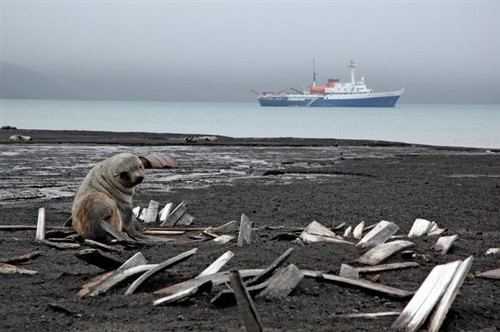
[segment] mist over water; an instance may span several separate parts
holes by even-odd
[[[82,130],[200,134],[219,135],[237,137],[286,137],[384,140],[420,144],[488,148],[500,148],[500,113],[497,105],[425,105],[399,104],[394,108],[302,108],[260,107],[257,102],[251,103],[153,102],[72,101],[47,100],[1,100],[0,126],[10,125],[22,129]]]

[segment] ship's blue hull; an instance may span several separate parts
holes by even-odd
[[[395,107],[400,95],[394,95],[390,96],[383,96],[367,98],[357,98],[347,99],[349,98],[337,99],[320,97],[312,99],[302,99],[304,100],[291,99],[285,96],[283,97],[263,97],[258,99],[261,106],[284,107],[303,106],[314,107]]]

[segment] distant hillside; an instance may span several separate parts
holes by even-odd
[[[72,96],[65,90],[62,85],[55,80],[44,74],[28,68],[2,61],[0,62],[1,70],[1,81],[2,81],[0,93],[1,98],[10,99],[66,99]]]

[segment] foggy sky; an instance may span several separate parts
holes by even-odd
[[[189,101],[255,101],[249,90],[270,91],[293,88],[301,89],[312,81],[312,59],[315,58],[318,83],[334,78],[349,79],[348,62],[354,58],[358,64],[358,77],[364,76],[368,86],[376,91],[406,89],[400,103],[500,103],[500,1],[192,1],[1,1],[1,60],[46,74],[67,88],[75,98]]]

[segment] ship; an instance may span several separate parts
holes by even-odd
[[[356,62],[351,59],[349,65],[351,76],[351,82],[342,82],[338,79],[329,79],[325,85],[316,85],[316,76],[314,60],[313,61],[313,81],[312,85],[305,88],[301,91],[291,88],[292,92],[283,91],[275,92],[266,92],[260,93],[254,90],[251,91],[257,96],[260,106],[289,107],[384,107],[395,107],[398,100],[403,93],[405,89],[387,92],[375,92],[366,86],[364,76],[357,80],[355,76]]]

